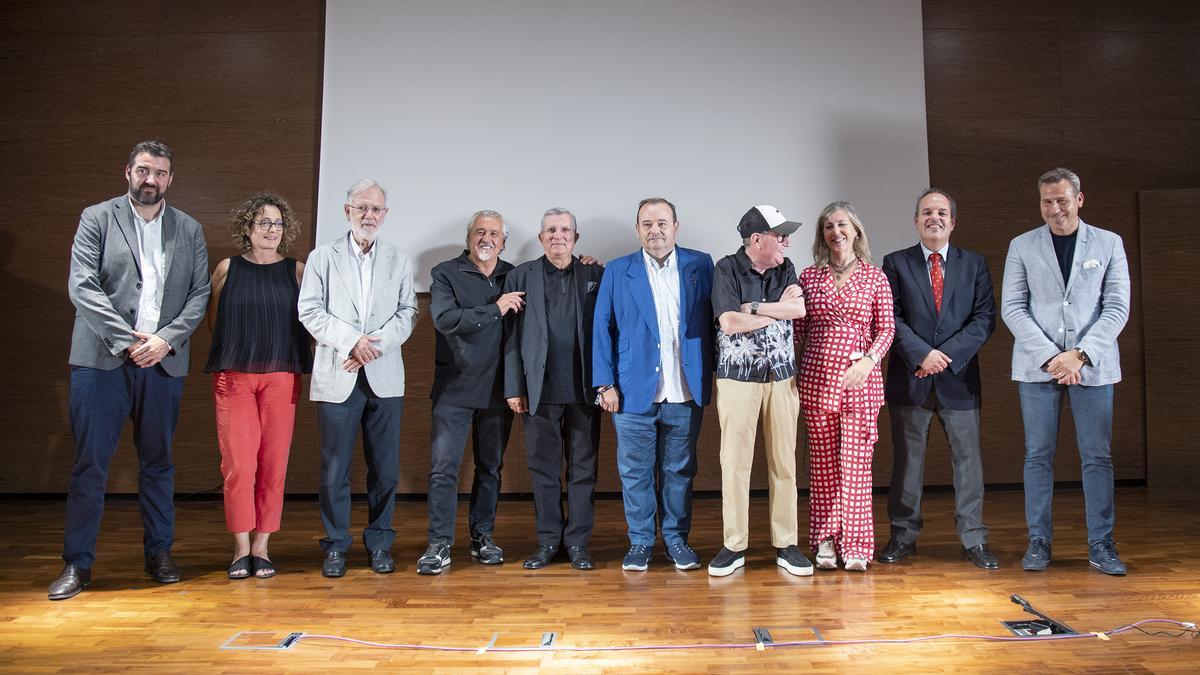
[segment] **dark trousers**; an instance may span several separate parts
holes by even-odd
[[[906,543],[915,542],[923,525],[920,504],[923,491],[925,454],[929,431],[934,413],[939,417],[951,450],[952,476],[955,494],[955,522],[958,535],[963,546],[970,548],[987,542],[988,529],[982,522],[984,490],[980,438],[980,409],[956,410],[943,407],[937,400],[935,391],[922,406],[888,405],[894,450],[894,464],[888,503],[888,513],[891,524],[891,537]]]
[[[125,419],[131,419],[134,425],[134,443],[139,459],[139,506],[144,529],[144,555],[149,556],[172,547],[174,524],[172,442],[177,423],[184,378],[167,376],[159,367],[141,368],[127,362],[119,368],[107,370],[73,366],[70,373],[69,418],[76,445],[76,459],[69,483],[65,525],[63,560],[89,570],[95,559],[95,545],[104,508],[104,496],[109,467],[119,441]]]
[[[493,533],[503,465],[503,454],[511,429],[513,415],[509,409],[480,409],[456,406],[435,400],[432,409],[431,465],[428,484],[429,542],[442,541],[452,544],[454,540],[459,476],[468,434],[473,437],[474,477],[470,496],[469,515],[470,534]]]
[[[400,426],[404,397],[377,397],[370,388],[364,370],[360,369],[356,384],[349,397],[341,403],[317,402],[317,413],[321,450],[319,498],[321,517],[326,533],[320,543],[323,550],[346,552],[353,541],[349,531],[351,505],[350,470],[358,428],[362,429],[364,456],[367,467],[368,524],[363,531],[363,542],[368,551],[389,550],[396,539],[392,523],[399,472]]]
[[[594,524],[594,496],[597,473],[597,453],[600,429],[600,417],[597,407],[578,404],[563,405],[541,403],[535,412],[523,416],[526,439],[528,465],[531,473],[539,545],[557,547],[564,542],[568,546],[587,546]],[[560,478],[565,456],[567,464],[567,514],[565,531]]]

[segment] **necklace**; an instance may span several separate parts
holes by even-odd
[[[853,258],[848,262],[843,265],[839,265],[831,259],[829,262],[829,266],[834,273],[838,275],[843,275],[850,271],[858,261],[857,258]]]

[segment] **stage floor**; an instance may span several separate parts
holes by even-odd
[[[747,567],[726,578],[710,578],[703,569],[681,573],[668,563],[659,544],[648,573],[623,572],[619,565],[626,546],[620,501],[601,500],[591,550],[599,567],[591,572],[574,571],[564,562],[530,572],[519,564],[535,547],[531,501],[502,501],[495,539],[505,548],[506,564],[490,568],[474,563],[467,552],[465,506],[461,504],[452,566],[440,577],[417,576],[414,563],[424,549],[426,517],[424,503],[399,502],[396,512],[396,574],[372,574],[361,547],[352,548],[347,576],[337,581],[321,577],[317,502],[293,499],[285,505],[284,530],[273,537],[271,551],[280,574],[271,580],[226,580],[230,551],[220,501],[180,501],[177,510],[176,558],[184,570],[183,582],[158,586],[143,575],[137,502],[109,502],[90,589],[72,600],[48,602],[45,587],[59,573],[63,501],[3,502],[0,523],[10,544],[0,563],[0,669],[17,672],[158,670],[164,672],[305,672],[375,668],[458,671],[474,668],[559,671],[716,671],[769,669],[943,671],[1192,671],[1200,664],[1200,640],[1127,632],[1105,640],[1098,636],[1050,642],[1005,642],[968,639],[882,644],[755,647],[754,628],[768,628],[775,641],[896,640],[943,634],[1009,637],[1000,620],[1030,618],[1008,598],[1017,592],[1040,610],[1082,632],[1105,632],[1146,618],[1200,622],[1200,536],[1195,496],[1155,496],[1144,488],[1117,488],[1117,542],[1130,576],[1108,578],[1088,566],[1081,490],[1059,490],[1056,501],[1054,562],[1046,573],[1024,573],[1018,565],[1025,545],[1021,491],[994,491],[987,496],[985,517],[1002,570],[986,573],[961,560],[953,525],[951,493],[928,494],[925,504],[926,529],[917,554],[896,565],[873,564],[867,572],[818,571],[810,578],[793,577],[774,565],[764,498],[753,500]],[[239,638],[237,645],[270,644],[291,632],[460,650],[391,649],[305,637],[283,652],[221,649],[235,635],[253,630],[266,634]],[[697,499],[691,541],[706,564],[721,546],[720,501]],[[885,498],[875,498],[877,545],[887,543]],[[365,503],[356,503],[353,522],[360,529],[366,518]],[[537,650],[547,632],[556,634],[551,649]],[[1179,633],[1176,626],[1150,625],[1146,629]],[[603,648],[654,646],[663,648],[609,651]],[[801,506],[801,527],[807,527],[807,507]]]

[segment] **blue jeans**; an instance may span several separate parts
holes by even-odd
[[[657,403],[646,413],[617,413],[612,415],[617,439],[617,464],[621,479],[625,516],[631,545],[654,545],[660,511],[662,536],[667,546],[686,542],[690,529],[693,479],[696,473],[696,444],[704,409],[692,402],[682,403]]]
[[[1053,464],[1063,392],[1069,396],[1076,430],[1076,440],[1081,460],[1089,545],[1111,540],[1115,521],[1114,500],[1114,476],[1111,458],[1111,443],[1113,392],[1112,385],[1091,386],[1017,382],[1026,439],[1026,453],[1024,463],[1024,482],[1026,514],[1029,536],[1052,540]]]

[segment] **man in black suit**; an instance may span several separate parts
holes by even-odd
[[[927,436],[934,413],[940,418],[952,452],[956,528],[963,546],[962,556],[983,569],[998,569],[999,563],[987,546],[987,529],[982,522],[983,486],[980,439],[980,376],[977,353],[995,330],[995,305],[992,282],[983,256],[948,245],[958,215],[954,200],[942,190],[929,188],[918,198],[914,221],[920,244],[885,256],[883,268],[893,290],[896,329],[885,388],[893,439],[894,465],[887,509],[892,528],[890,541],[876,559],[883,563],[894,563],[914,552],[923,521],[920,510]]]
[[[563,544],[573,567],[584,571],[595,568],[587,549],[594,522],[594,490],[597,473],[597,452],[599,437],[599,415],[590,381],[592,348],[591,338],[595,300],[604,269],[599,265],[584,264],[572,255],[579,236],[574,215],[566,209],[552,208],[543,215],[539,238],[546,255],[517,267],[507,276],[504,292],[524,292],[525,310],[508,318],[505,351],[505,394],[510,409],[524,420],[528,462],[532,477],[539,548],[522,564],[527,570],[548,566]],[[567,460],[567,516],[564,530],[560,478],[564,456]]]

